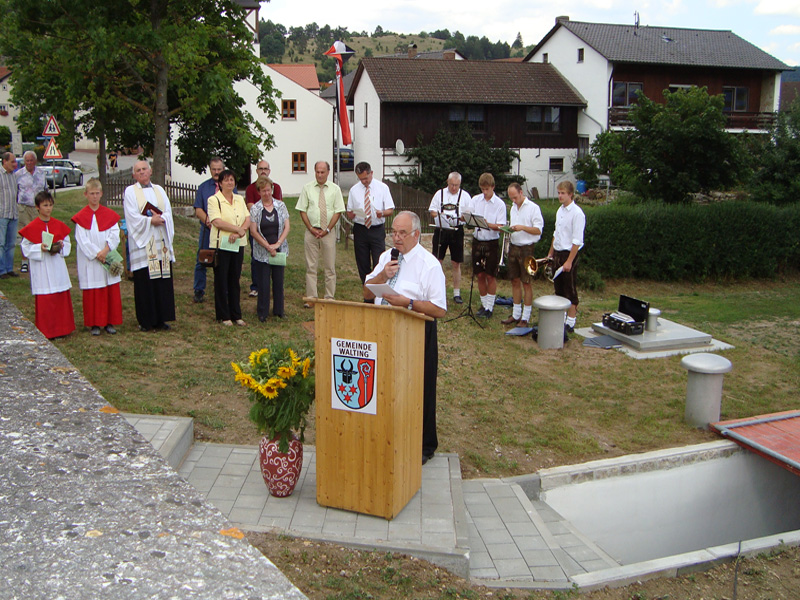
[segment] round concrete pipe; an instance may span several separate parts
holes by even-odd
[[[724,374],[731,371],[732,363],[726,358],[708,353],[686,355],[681,361],[681,366],[688,370],[688,377],[685,414],[685,420],[691,425],[702,428],[708,428],[709,423],[718,421],[720,417],[721,402]]]
[[[564,323],[565,313],[571,304],[568,299],[554,295],[549,295],[536,298],[533,303],[539,312],[538,327],[538,344],[541,349],[559,349],[563,348],[564,336]]]
[[[662,311],[659,309],[654,308],[650,308],[646,320],[646,330],[649,332],[657,332],[658,326],[658,321]]]

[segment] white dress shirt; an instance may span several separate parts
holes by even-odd
[[[397,293],[413,300],[429,301],[440,308],[447,309],[446,286],[445,276],[439,261],[419,243],[412,249],[403,255],[397,277],[392,286]],[[375,268],[366,278],[367,283],[382,272],[387,263],[391,261],[391,248],[381,254],[378,264]],[[381,304],[382,297],[376,297],[375,304]]]
[[[556,251],[562,251],[571,250],[573,245],[582,248],[584,243],[585,215],[578,205],[573,201],[567,206],[562,205],[557,211],[554,235],[553,249]]]
[[[470,213],[481,216],[489,223],[503,226],[507,224],[506,209],[505,203],[495,193],[487,200],[483,193],[473,197],[470,206]],[[499,239],[499,230],[475,228],[473,232],[474,239],[481,241],[489,241]]]
[[[525,197],[519,208],[513,202],[510,211],[510,226],[521,225],[527,227],[537,228],[541,232],[544,228],[544,221],[542,213],[538,205]],[[511,244],[517,246],[523,246],[537,243],[541,238],[541,233],[536,235],[523,231],[516,231],[511,234]]]
[[[372,215],[371,224],[373,227],[384,223],[386,218],[376,217],[376,211],[382,211],[396,208],[393,201],[388,185],[374,178],[369,186]],[[360,181],[350,189],[347,204],[347,211],[352,212],[356,210],[364,211],[364,199],[366,188]],[[356,216],[354,222],[364,226],[364,218]]]

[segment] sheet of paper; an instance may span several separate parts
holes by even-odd
[[[54,235],[46,231],[42,231],[42,249],[49,251],[52,246]]]
[[[381,284],[366,284],[367,289],[371,291],[375,296],[379,297],[383,297],[387,295],[394,295],[398,293],[387,283],[383,283]]]
[[[446,215],[437,215],[433,220],[433,227],[439,227],[443,229],[455,229],[455,216],[452,220]]]

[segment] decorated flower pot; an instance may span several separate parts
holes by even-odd
[[[303,448],[302,444],[294,435],[289,443],[289,450],[285,453],[279,451],[279,444],[277,439],[269,439],[265,436],[261,441],[259,448],[260,466],[262,475],[271,495],[277,497],[286,497],[292,494],[299,479],[302,466]]]

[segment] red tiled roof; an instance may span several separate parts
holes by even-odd
[[[586,102],[570,83],[550,63],[530,63],[483,61],[418,60],[403,58],[364,58],[357,72],[348,102],[352,102],[352,96],[365,69],[382,102],[494,104],[533,104],[571,106],[585,106]]]
[[[4,79],[9,75],[10,75],[11,71],[8,67],[4,66],[0,66],[0,80]]]
[[[306,89],[315,91],[320,89],[320,86],[315,67],[314,65],[306,64],[269,64],[268,66],[296,83]]]

